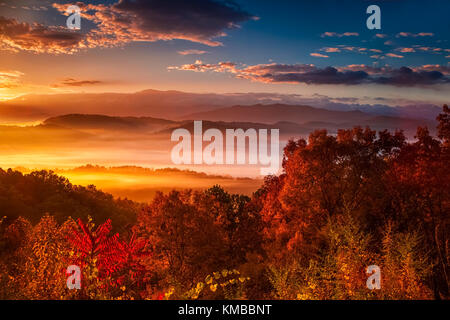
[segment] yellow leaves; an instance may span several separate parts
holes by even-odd
[[[197,282],[197,290],[201,291],[204,287],[204,283],[203,282],[199,282],[198,284]]]
[[[172,287],[170,287],[168,291],[165,293],[164,298],[166,300],[167,300],[172,296],[175,291],[176,290]]]
[[[296,300],[308,300],[311,298],[306,294],[298,293],[296,298],[298,299]]]
[[[234,278],[233,275],[240,275],[240,273],[237,269],[229,270],[224,269],[219,272],[214,272],[206,276],[204,282],[198,282],[195,287],[191,289],[183,295],[184,299],[198,299],[205,287],[209,287],[210,292],[214,293],[217,292],[217,289],[222,288],[224,291],[226,297],[227,293],[225,290],[228,286],[240,285],[251,278],[247,277],[242,277],[244,276]],[[167,299],[170,297],[174,291],[172,287],[165,295]],[[224,280],[217,281],[222,278]]]

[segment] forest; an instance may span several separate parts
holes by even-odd
[[[347,300],[450,299],[450,255],[449,242],[450,220],[449,165],[450,155],[450,110],[446,104],[437,119],[437,137],[431,136],[427,128],[419,127],[414,140],[408,140],[402,132],[374,131],[369,128],[356,127],[331,134],[324,130],[315,130],[307,139],[291,140],[284,149],[281,175],[266,177],[262,186],[251,196],[229,193],[218,185],[205,190],[188,190],[159,193],[148,203],[115,198],[92,185],[84,187],[71,184],[67,179],[45,170],[26,174],[10,169],[0,171],[0,299],[99,299],[129,300],[152,299],[220,299]],[[378,265],[381,271],[381,289],[368,290],[366,268],[370,265]],[[71,264],[81,268],[81,288],[69,290],[67,269]]]

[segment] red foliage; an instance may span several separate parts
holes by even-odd
[[[122,284],[127,273],[130,275],[132,280],[136,280],[138,274],[142,273],[144,269],[140,262],[140,258],[147,255],[145,248],[147,241],[141,238],[137,240],[134,233],[128,243],[121,240],[118,233],[110,235],[112,229],[111,220],[108,220],[94,229],[85,224],[80,218],[78,224],[81,230],[74,228],[72,235],[67,239],[74,249],[76,258],[73,262],[82,268],[86,265],[90,258],[96,258],[96,266],[99,272],[99,278],[106,278],[115,275],[117,284]]]

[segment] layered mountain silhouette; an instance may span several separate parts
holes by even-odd
[[[315,129],[325,129],[333,135],[340,129],[351,128],[355,126],[368,127],[378,131],[386,129],[390,131],[403,130],[409,139],[413,139],[418,126],[427,126],[430,130],[431,134],[435,134],[436,123],[425,119],[412,119],[372,115],[359,111],[344,112],[319,109],[306,106],[264,105],[225,107],[204,113],[197,113],[190,116],[191,120],[172,120],[154,117],[112,116],[97,114],[72,114],[50,117],[38,125],[18,126],[0,125],[0,167],[63,168],[78,166],[90,163],[119,166],[125,165],[146,166],[161,168],[173,166],[171,151],[177,142],[171,140],[171,133],[178,128],[188,129],[193,136],[194,120],[202,120],[202,131],[212,128],[220,129],[225,137],[226,129],[279,129],[280,137],[280,153],[286,142],[290,139],[306,138]],[[234,176],[259,176],[259,166],[254,166],[243,169],[238,166],[221,167],[209,166],[190,166],[182,168],[203,172],[226,174]],[[244,120],[233,121],[234,117]]]
[[[189,119],[200,119],[214,121],[225,121],[232,122],[239,118],[240,121],[266,123],[275,123],[281,121],[288,121],[296,123],[303,123],[315,121],[319,121],[336,123],[349,122],[357,123],[368,120],[374,116],[358,111],[333,111],[305,106],[300,105],[296,106],[280,104],[276,104],[266,105],[258,104],[250,106],[237,106],[222,108],[216,110],[191,114],[183,117]]]
[[[55,126],[76,129],[87,129],[85,130],[94,129],[112,130],[135,131],[149,131],[149,132],[161,130],[167,127],[174,126],[177,122],[169,120],[149,117],[120,117],[92,114],[69,114],[50,118],[43,121],[42,126],[48,127]]]
[[[227,129],[279,129],[281,135],[295,137],[307,135],[316,129],[325,129],[332,133],[336,133],[338,129],[344,129],[356,126],[369,127],[375,130],[403,130],[405,134],[412,137],[418,126],[426,126],[434,133],[435,121],[423,119],[413,119],[384,116],[375,116],[359,111],[342,112],[319,109],[306,106],[290,106],[278,105],[272,105],[238,106],[223,108],[213,111],[188,115],[189,120],[182,120],[176,121],[150,117],[117,117],[101,115],[83,114],[73,114],[54,117],[45,120],[38,128],[43,129],[67,129],[85,132],[121,132],[125,134],[143,134],[159,136],[170,136],[171,132],[178,128],[184,128],[193,132],[193,120],[202,120],[203,131],[213,127],[223,131]],[[232,119],[242,119],[236,122]]]
[[[442,107],[430,104],[421,104],[393,107],[381,104],[369,105],[351,103],[337,103],[330,98],[312,99],[307,99],[303,96],[292,94],[256,93],[239,93],[231,94],[191,93],[176,91],[145,90],[140,92],[132,93],[106,93],[90,94],[80,93],[74,94],[28,95],[4,102],[0,102],[0,123],[10,123],[40,121],[52,117],[67,114],[79,113],[84,114],[97,114],[115,116],[153,117],[174,120],[185,120],[190,118],[194,115],[208,113],[235,106],[232,111],[239,107],[253,106],[254,108],[261,105],[278,106],[285,110],[272,110],[274,118],[285,111],[290,112],[291,107],[301,108],[305,118],[314,112],[307,107],[308,106],[316,109],[337,112],[349,111],[348,115],[351,121],[365,117],[357,112],[359,111],[372,115],[434,120]],[[241,121],[264,122],[249,117],[242,119],[235,117],[226,121]],[[326,113],[322,111],[323,116],[332,117],[333,113]],[[264,109],[265,114],[269,113],[269,109]],[[310,120],[302,118],[302,122]],[[327,121],[323,118],[318,121]],[[234,116],[227,113],[228,117]],[[290,121],[290,119],[279,119],[284,120]]]

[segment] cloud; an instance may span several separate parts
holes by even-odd
[[[415,49],[413,48],[398,48],[395,50],[403,53],[411,53],[415,52]]]
[[[392,68],[388,66],[380,67],[376,67],[370,66],[363,64],[351,64],[353,65],[349,65],[341,67],[337,67],[338,71],[344,72],[345,71],[363,71],[370,75],[381,74],[385,74],[392,71]]]
[[[429,47],[425,47],[424,46],[420,47],[417,47],[417,49],[423,51],[428,52],[426,51],[430,51],[434,48]]]
[[[341,50],[339,48],[327,47],[320,50],[327,52],[328,53],[332,53],[341,52]]]
[[[318,53],[310,53],[310,56],[324,58],[329,58],[329,56]]]
[[[425,52],[431,52],[436,54],[440,54],[446,52],[450,52],[450,49],[446,49],[437,47],[431,47],[416,45],[412,46],[417,50]]]
[[[24,22],[19,22],[15,19],[9,19],[4,17],[0,17],[0,50],[4,50],[16,52],[21,50],[26,51],[31,51],[37,53],[49,52],[50,53],[71,53],[84,46],[83,41],[85,35],[59,27],[48,27],[38,24],[31,25]]]
[[[260,76],[260,80],[266,80],[265,82],[297,83],[314,84],[358,84],[363,82],[369,75],[363,71],[351,71],[341,72],[333,67],[326,67],[324,68],[317,68],[313,71],[301,73],[296,72],[279,74],[269,74]]]
[[[17,20],[0,17],[0,49],[16,52],[21,51],[31,51],[37,53],[73,53],[83,49],[99,47],[112,47],[121,46],[133,42],[149,42],[179,39],[199,43],[210,46],[219,46],[223,44],[216,39],[227,35],[225,31],[239,27],[240,23],[253,19],[257,19],[232,1],[206,0],[170,0],[119,0],[111,4],[96,4],[79,2],[75,3],[81,8],[82,26],[81,31],[71,31],[62,26],[46,26],[41,24],[21,22]],[[70,4],[53,3],[53,7],[60,12],[67,15],[66,10]],[[45,10],[45,7],[36,7],[36,9]]]
[[[66,87],[79,87],[84,86],[95,85],[103,83],[102,81],[96,80],[77,80],[72,78],[69,78],[65,79],[60,83],[52,85],[53,88]]]
[[[242,9],[239,5],[230,1],[200,0],[192,0],[188,1],[182,0],[120,0],[112,5],[79,4],[82,11],[82,17],[96,23],[96,28],[91,33],[91,42],[100,45],[104,43],[110,46],[115,46],[137,41],[152,42],[162,40],[171,40],[178,39],[190,41],[212,46],[219,46],[223,44],[214,38],[226,36],[225,30],[238,28],[240,23],[253,19],[258,19]],[[65,12],[68,5],[54,4],[53,6],[61,12]]]
[[[0,76],[15,78],[16,78],[20,77],[24,75],[24,73],[14,70],[10,70],[12,71],[0,71]]]
[[[415,72],[428,71],[438,71],[446,75],[450,75],[450,66],[439,65],[435,64],[436,65],[427,64],[429,65],[425,65],[418,67],[412,68]]]
[[[324,32],[321,36],[322,38],[327,37],[339,37],[337,38],[346,37],[355,36],[359,36],[359,33],[355,32],[335,33],[337,32]]]
[[[179,51],[178,50],[178,54],[183,55],[200,55],[208,53],[208,51],[192,49],[187,50]]]
[[[6,70],[4,71],[0,70],[0,88],[2,89],[6,88],[8,89],[12,88],[17,87],[20,85],[20,78],[25,74],[21,72],[16,70]]]
[[[169,65],[168,70],[181,70],[190,71],[203,72],[207,71],[222,72],[226,72],[237,73],[237,65],[236,63],[228,62],[220,62],[216,64],[206,64],[201,61],[202,60],[198,60],[194,62],[196,63],[190,64],[185,64],[179,67],[174,66],[170,66]]]
[[[402,32],[401,32],[396,35],[397,38],[402,37],[433,37],[434,35],[434,33],[430,33],[424,32],[414,34],[416,33]]]
[[[387,53],[386,56],[394,58],[404,58],[404,56],[395,54],[393,53]]]
[[[260,76],[268,74],[283,74],[295,72],[298,73],[305,73],[314,71],[317,68],[312,64],[281,64],[273,63],[271,64],[262,64],[251,66],[247,66],[243,69],[239,71],[243,74],[252,75],[260,75]]]
[[[373,83],[383,84],[387,84],[397,86],[412,86],[429,85],[446,83],[450,83],[450,78],[445,75],[439,71],[434,70],[432,71],[426,71],[422,70],[414,71],[413,69],[406,67],[402,67],[398,69],[394,69],[387,75],[378,77],[373,79]]]
[[[325,47],[320,49],[320,51],[323,51],[329,53],[338,53],[344,51],[365,54],[369,51],[380,53],[382,53],[382,51],[377,49],[372,49],[361,47],[350,46],[342,45],[338,45],[338,47]]]
[[[320,84],[352,85],[367,84],[374,84],[398,86],[404,86],[408,87],[450,83],[450,79],[445,68],[437,65],[432,66],[428,65],[421,68],[412,69],[407,67],[403,67],[396,69],[388,66],[380,67],[375,67],[363,65],[352,65],[341,67],[334,67],[330,66],[321,68],[311,64],[262,64],[251,66],[239,65],[232,62],[220,62],[216,64],[206,64],[201,61],[197,61],[193,64],[189,64],[169,67],[169,70],[185,70],[199,72],[225,72],[233,74],[236,78],[267,83],[289,83]]]

